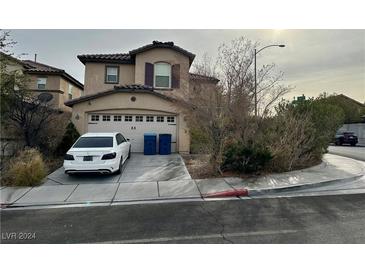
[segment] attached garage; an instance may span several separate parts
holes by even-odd
[[[168,134],[172,136],[171,152],[189,153],[190,143],[189,131],[182,111],[175,101],[169,97],[155,91],[148,87],[139,85],[117,86],[114,89],[80,97],[67,102],[66,105],[72,107],[72,120],[80,134],[91,132],[120,132],[132,142],[132,152],[143,152],[144,144],[144,133]]]
[[[153,133],[160,134],[167,133],[172,135],[171,151],[176,152],[177,129],[176,122],[176,116],[172,115],[155,115],[142,113],[135,114],[129,113],[124,114],[118,113],[92,113],[88,114],[88,132],[121,132],[125,138],[129,138],[132,145],[132,152],[143,152],[144,146],[144,133]]]

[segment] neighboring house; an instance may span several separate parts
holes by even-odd
[[[71,108],[65,106],[64,102],[70,99],[77,98],[81,96],[83,92],[83,84],[82,84],[63,70],[41,63],[28,60],[21,60],[0,52],[0,61],[6,65],[5,69],[6,73],[15,71],[20,74],[24,74],[29,76],[29,84],[28,88],[36,97],[43,93],[43,99],[49,100],[49,106],[61,111],[71,112]],[[12,155],[17,149],[23,145],[22,139],[16,136],[1,124],[1,133],[0,140],[1,144],[0,149],[0,155]]]
[[[82,95],[84,87],[81,83],[62,69],[29,60],[20,60],[16,58],[7,56],[8,63],[7,68],[8,71],[12,71],[17,70],[29,76],[29,90],[33,92],[36,96],[47,93],[49,98],[53,99],[49,102],[51,106],[62,111],[71,111],[71,108],[65,106],[64,102],[68,100],[80,97]]]
[[[84,86],[81,83],[66,72],[64,70],[41,63],[28,60],[24,60],[23,63],[27,65],[25,73],[28,74],[31,80],[29,88],[32,91],[36,93],[48,93],[52,95],[52,99],[51,103],[53,107],[65,111],[72,111],[69,107],[65,106],[64,102],[71,99],[79,98],[83,93]]]
[[[172,152],[189,153],[190,149],[190,138],[189,131],[182,110],[172,98],[186,95],[188,91],[198,87],[198,83],[209,85],[216,85],[219,79],[188,73],[195,56],[194,54],[177,46],[172,42],[162,42],[154,41],[153,43],[131,51],[126,54],[95,54],[79,55],[78,59],[85,65],[84,95],[79,98],[68,101],[64,104],[73,108],[72,120],[80,134],[88,132],[109,132],[114,131],[121,132],[132,142],[132,152],[143,152],[143,134],[148,132],[157,133],[172,133]]]

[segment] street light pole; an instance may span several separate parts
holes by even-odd
[[[254,98],[255,110],[254,108],[255,113],[255,117],[257,117],[258,113],[257,104],[257,72],[256,57],[258,53],[267,48],[272,47],[285,47],[284,43],[279,45],[269,45],[262,48],[258,50],[254,49],[254,84]]]

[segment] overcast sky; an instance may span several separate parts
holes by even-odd
[[[365,103],[365,30],[12,30],[11,34],[13,39],[19,43],[13,48],[14,54],[28,53],[27,57],[21,59],[33,59],[36,52],[38,61],[64,69],[81,82],[84,83],[84,66],[77,58],[77,54],[96,53],[126,53],[131,50],[152,42],[153,40],[166,41],[173,41],[179,46],[196,54],[198,60],[205,53],[215,56],[219,45],[241,36],[257,41],[264,45],[281,43],[285,44],[286,48],[270,48],[260,53],[257,64],[276,63],[278,69],[284,72],[284,81],[296,88],[286,97],[292,97],[303,94],[307,96],[315,96],[322,92],[344,94]]]

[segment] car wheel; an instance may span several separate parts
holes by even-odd
[[[128,157],[127,159],[130,159],[131,155],[131,148],[129,148]]]
[[[356,146],[356,143],[353,142],[349,145],[353,146]]]
[[[118,170],[117,169],[116,173],[119,174],[122,172],[123,164],[123,157],[121,157]]]

